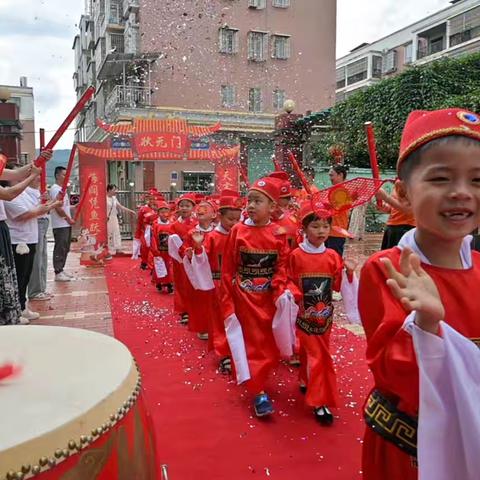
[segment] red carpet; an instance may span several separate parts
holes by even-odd
[[[364,360],[364,340],[339,327],[332,334],[340,391],[341,408],[334,413],[338,416],[332,427],[322,427],[315,421],[309,408],[305,407],[296,380],[296,370],[282,365],[272,379],[270,391],[276,412],[269,420],[258,420],[252,416],[249,396],[229,378],[217,373],[214,356],[205,352],[206,342],[202,342],[180,325],[172,314],[172,296],[160,293],[150,284],[148,273],[139,270],[138,263],[126,258],[117,258],[105,269],[110,297],[115,336],[129,347],[138,362],[143,375],[143,383],[148,407],[153,416],[158,444],[158,464],[168,464],[170,480],[240,480],[252,478],[270,478],[278,480],[302,479],[343,480],[360,479],[361,438],[363,434],[361,407],[371,381]]]

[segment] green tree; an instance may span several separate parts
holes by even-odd
[[[369,167],[369,158],[364,125],[365,121],[372,121],[375,128],[379,164],[381,168],[394,168],[397,158],[402,130],[410,111],[419,109],[430,110],[442,108],[458,107],[480,112],[480,52],[452,59],[442,59],[423,66],[413,66],[395,77],[383,80],[367,89],[354,94],[345,101],[335,105],[325,123],[331,126],[331,131],[325,134],[320,141],[313,146],[314,157],[323,159],[328,158],[328,148],[333,144],[341,145],[344,149],[346,162],[352,166]]]

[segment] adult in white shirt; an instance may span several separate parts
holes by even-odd
[[[118,200],[116,196],[117,190],[117,186],[113,184],[107,184],[107,222],[108,244],[109,256],[111,256],[122,251],[121,234],[118,218],[119,210],[124,211],[134,216],[137,214],[134,211],[122,205]]]
[[[44,205],[39,204],[38,200],[25,190],[14,199],[4,203],[7,218],[6,222],[9,228],[17,278],[19,298],[21,310],[21,316],[29,321],[39,318],[38,312],[33,312],[27,308],[26,299],[26,292],[33,266],[36,248],[38,241],[38,228],[37,217],[48,213],[51,209],[60,204],[60,202],[52,201]]]
[[[38,242],[36,248],[32,271],[28,285],[28,297],[30,301],[43,301],[50,300],[53,295],[47,292],[48,247],[47,240],[47,234],[49,223],[49,214],[44,214],[37,218],[38,230]],[[39,189],[40,183],[39,176],[25,191],[32,197],[36,205],[42,203],[41,193]]]
[[[4,206],[4,201],[13,199],[25,189],[38,176],[41,170],[29,164],[21,168],[14,170],[5,168],[0,175],[0,180],[13,181],[18,182],[10,187],[0,187],[0,325],[23,324],[30,322],[21,316],[17,279],[9,229],[6,223],[6,214]],[[7,158],[0,146],[0,163],[2,166],[6,163]],[[52,151],[46,151],[41,154],[47,160],[51,159]]]
[[[70,248],[72,230],[71,226],[75,223],[71,215],[70,199],[67,193],[63,199],[63,204],[52,210],[50,215],[52,228],[54,239],[53,264],[55,273],[55,281],[65,282],[72,280],[72,276],[64,272],[65,265]],[[55,177],[55,182],[51,187],[49,192],[51,200],[56,200],[62,189],[65,178],[66,171],[65,167],[57,166],[54,171]]]

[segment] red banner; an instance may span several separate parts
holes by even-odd
[[[238,165],[235,159],[223,158],[215,163],[215,187],[217,193],[221,193],[221,191],[226,189],[230,190],[239,191],[239,174]]]
[[[97,158],[91,155],[85,154],[80,151],[79,166],[80,180],[80,184],[83,189],[87,185],[90,177],[90,185],[86,192],[81,192],[85,195],[81,213],[81,232],[79,240],[79,244],[82,254],[81,264],[83,258],[88,259],[97,252],[102,250],[107,241],[106,184],[106,162],[99,162]]]
[[[153,153],[169,153],[175,155],[184,155],[188,150],[188,138],[186,134],[168,133],[141,133],[134,136],[136,150],[138,154]]]

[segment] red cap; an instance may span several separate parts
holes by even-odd
[[[189,192],[182,195],[177,199],[177,206],[181,201],[185,200],[190,201],[194,206],[196,203],[196,198],[194,193]]]
[[[197,207],[197,211],[198,213],[198,209],[202,207],[202,205],[204,209],[206,207],[212,209],[215,214],[216,210],[216,207],[215,202],[211,200],[204,197],[204,198],[199,201]]]
[[[334,211],[326,206],[324,203],[318,201],[316,202],[312,200],[304,200],[300,205],[300,209],[298,215],[299,221],[302,222],[308,216],[314,213],[317,217],[326,219],[331,217],[334,215]]]
[[[411,112],[406,122],[403,132],[400,147],[399,157],[397,163],[397,171],[404,160],[413,152],[429,142],[436,139],[453,135],[469,137],[480,141],[480,118],[477,114],[463,109],[455,108],[432,111],[422,111],[420,110]]]
[[[158,200],[157,199],[156,204],[157,209],[171,209],[165,200]]]
[[[275,202],[279,202],[278,201],[280,197],[281,183],[279,179],[268,177],[262,177],[254,182],[254,184],[249,189],[261,192]]]
[[[152,211],[145,214],[143,218],[144,219],[144,223],[152,223],[156,220],[158,219],[158,214]]]
[[[268,175],[269,177],[278,179],[281,183],[280,190],[280,198],[292,197],[291,187],[291,183],[289,179],[289,175],[285,172],[281,171],[276,171],[274,172],[273,172]]]
[[[148,190],[148,194],[152,196],[154,196],[158,194],[158,190],[156,188],[152,188]]]

